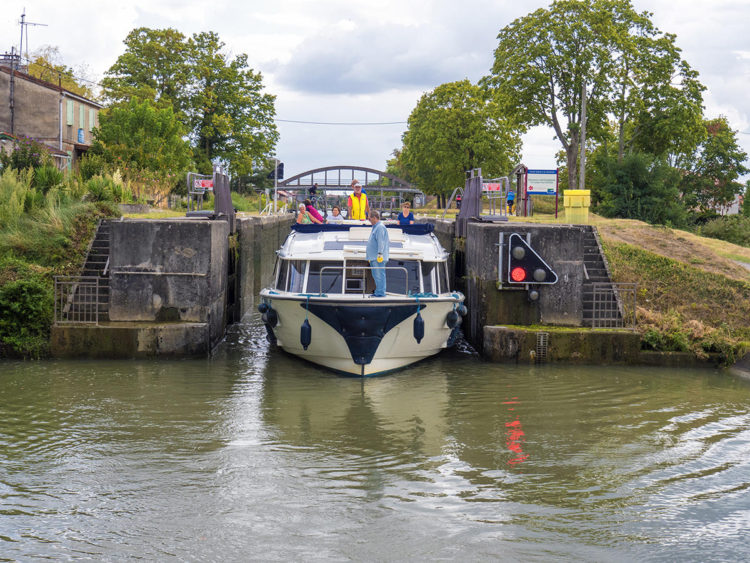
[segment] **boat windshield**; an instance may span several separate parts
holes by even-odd
[[[308,277],[307,289],[307,293],[320,293],[324,294],[331,293],[342,293],[343,281],[343,266],[342,262],[332,261],[311,261]]]

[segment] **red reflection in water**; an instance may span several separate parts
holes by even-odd
[[[508,461],[509,465],[514,466],[524,461],[528,458],[528,454],[523,453],[522,443],[525,441],[525,434],[517,414],[515,420],[506,423],[506,445],[508,449],[516,455]],[[518,397],[514,397],[510,400],[504,401],[503,404],[510,405],[520,404]],[[508,411],[514,411],[514,407],[510,407]]]

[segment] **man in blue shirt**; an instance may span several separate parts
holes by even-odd
[[[375,288],[374,297],[386,297],[386,272],[385,268],[389,259],[389,238],[386,226],[380,220],[380,216],[377,210],[370,209],[369,215],[369,219],[372,225],[371,233],[366,246],[366,258],[370,264],[372,274],[375,284]]]
[[[512,188],[510,188],[507,194],[507,200],[508,214],[513,214],[514,208],[515,198],[515,194]]]

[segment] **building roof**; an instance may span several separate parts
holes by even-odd
[[[10,75],[13,73],[15,77],[28,81],[49,89],[62,93],[66,96],[89,104],[101,109],[105,106],[99,103],[79,95],[71,91],[49,82],[40,79],[23,72],[16,70],[11,70],[9,67],[0,65],[0,71]]]

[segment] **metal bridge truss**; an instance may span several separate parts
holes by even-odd
[[[301,202],[309,196],[309,189],[318,184],[318,192],[313,203],[327,213],[335,204],[346,210],[346,200],[351,190],[352,181],[357,180],[362,185],[368,196],[370,207],[393,215],[398,213],[403,202],[407,199],[412,199],[414,209],[423,206],[425,202],[425,194],[405,180],[389,173],[371,168],[356,166],[328,166],[303,172],[278,183],[278,188],[292,195],[297,203]],[[264,211],[270,213],[272,208],[270,204]],[[286,210],[286,204],[281,208]]]

